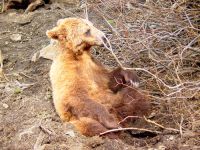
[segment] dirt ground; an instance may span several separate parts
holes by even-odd
[[[127,132],[123,133],[124,138],[116,140],[106,139],[99,137],[93,137],[91,138],[85,137],[76,132],[70,124],[64,125],[61,122],[54,109],[52,101],[51,90],[49,79],[49,72],[51,61],[40,58],[38,62],[32,62],[31,59],[34,53],[46,46],[49,42],[45,34],[46,30],[51,29],[56,23],[58,19],[69,17],[84,17],[83,9],[73,8],[57,4],[52,4],[44,8],[40,8],[31,13],[25,14],[20,10],[9,10],[8,12],[0,14],[0,49],[4,58],[3,65],[4,63],[3,70],[7,79],[0,82],[0,149],[5,150],[27,150],[31,149],[38,150],[59,150],[71,149],[69,150],[90,149],[102,150],[105,149],[112,150],[118,149],[122,150],[147,149],[152,150],[156,149],[161,150],[169,149],[174,150],[178,149],[185,150],[200,149],[200,134],[191,131],[185,132],[183,137],[179,133],[171,131],[165,131],[151,125],[143,125],[138,127],[145,128],[149,128],[153,130],[158,130],[162,132],[161,134],[139,133],[133,133]],[[113,67],[117,65],[117,63],[108,51],[96,48],[94,52],[95,57],[109,67]],[[90,12],[90,19],[98,28],[103,29],[106,24],[95,12]],[[165,109],[166,111],[165,105],[159,106],[152,104],[152,112],[156,121],[160,121],[159,119],[162,115],[158,113]],[[178,127],[169,115],[165,117],[167,123],[162,122],[169,127],[174,128]],[[142,125],[136,122],[135,126]]]

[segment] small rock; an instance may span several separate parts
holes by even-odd
[[[13,16],[16,16],[16,12],[12,12],[7,15],[11,17]]]
[[[8,45],[10,43],[7,41],[5,41],[5,45]]]
[[[73,130],[69,130],[65,132],[65,134],[71,136],[71,137],[75,137],[75,134]]]
[[[125,4],[128,10],[129,10],[133,9],[133,5],[129,2]]]
[[[22,37],[22,35],[20,34],[12,34],[10,37],[11,40],[15,42],[21,41]]]
[[[170,135],[169,140],[173,141],[171,140],[174,140],[174,136],[171,136]]]
[[[6,110],[9,106],[7,104],[3,103],[3,106]]]
[[[151,25],[150,26],[151,29],[156,29],[157,27],[157,25],[153,24]]]
[[[158,148],[158,150],[165,150],[166,148],[167,147],[163,145],[159,145]]]

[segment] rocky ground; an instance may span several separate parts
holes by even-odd
[[[46,30],[51,29],[56,23],[58,19],[69,17],[85,17],[84,10],[78,7],[73,8],[59,4],[53,4],[38,9],[25,15],[22,10],[10,10],[0,14],[0,48],[3,58],[3,68],[4,76],[0,82],[0,149],[7,150],[26,150],[30,149],[39,150],[50,150],[69,149],[73,150],[84,149],[110,149],[130,150],[137,149],[161,149],[159,150],[170,149],[174,150],[177,149],[200,149],[199,138],[200,133],[185,129],[183,136],[172,130],[163,130],[149,123],[139,127],[136,122],[135,127],[148,128],[161,131],[161,134],[145,133],[137,133],[124,132],[122,139],[113,140],[109,139],[103,139],[100,137],[93,137],[91,138],[85,137],[76,132],[70,124],[64,125],[61,122],[55,111],[52,103],[51,88],[48,74],[51,63],[51,61],[40,58],[36,63],[31,61],[33,54],[48,45],[49,41],[45,34]],[[162,103],[158,105],[152,102],[152,114],[155,120],[169,127],[175,128],[179,130],[179,124],[181,120],[172,120],[175,118],[168,116],[163,117],[161,113],[165,110],[165,116],[169,109]],[[108,50],[95,48],[93,52],[95,57],[109,67],[113,67],[118,65]],[[103,30],[109,28],[102,16],[93,11],[89,12],[90,19],[99,29]],[[121,52],[126,59],[131,57],[129,53]],[[200,103],[195,102],[197,106]],[[159,120],[160,117],[164,120]]]

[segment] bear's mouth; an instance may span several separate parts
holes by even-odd
[[[87,44],[86,45],[84,49],[85,51],[89,51],[91,47],[91,45]]]

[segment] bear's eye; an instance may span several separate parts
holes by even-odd
[[[91,30],[89,28],[85,33],[86,36],[90,36],[91,34]]]

